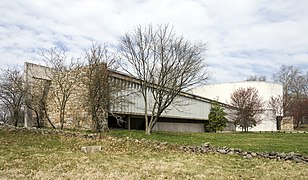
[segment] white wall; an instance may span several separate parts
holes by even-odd
[[[231,95],[236,89],[240,88],[244,88],[253,87],[257,89],[259,94],[263,101],[267,103],[270,99],[271,96],[277,97],[275,96],[281,95],[282,97],[283,89],[283,88],[281,84],[274,83],[261,81],[243,81],[245,82],[226,83],[207,85],[200,87],[197,88],[192,90],[192,93],[206,98],[213,99],[218,99],[218,101],[228,104],[229,104]],[[263,114],[261,123],[259,124],[255,127],[249,130],[254,131],[276,131],[277,129],[276,124],[275,117],[271,112],[271,110],[266,107],[267,109]],[[237,130],[242,130],[238,128],[237,128]]]

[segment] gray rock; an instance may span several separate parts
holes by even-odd
[[[231,155],[235,154],[234,151],[227,152],[229,153],[227,154]]]
[[[285,158],[286,156],[286,154],[284,153],[280,153],[277,155],[281,158]]]
[[[94,153],[102,151],[102,147],[100,146],[83,146],[85,147],[81,147],[81,150],[85,153]]]
[[[222,154],[227,154],[227,151],[223,149],[219,149],[216,151]]]
[[[245,156],[248,154],[248,153],[244,151],[243,153],[242,151],[242,155]]]
[[[251,154],[247,154],[246,157],[246,158],[251,159],[253,156]]]
[[[210,147],[210,142],[207,142],[203,144],[203,147]]]
[[[257,153],[252,152],[251,155],[252,157],[256,157],[257,155]]]

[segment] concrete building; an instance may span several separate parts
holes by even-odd
[[[173,104],[170,105],[169,108],[164,111],[161,117],[154,127],[153,131],[170,131],[193,132],[204,132],[205,130],[204,126],[208,119],[208,115],[210,111],[212,100],[199,96],[184,92],[181,92],[175,99]],[[125,85],[125,90],[119,91],[117,92],[116,96],[127,96],[129,103],[122,102],[115,103],[111,103],[109,117],[109,125],[116,128],[117,124],[114,118],[120,118],[124,120],[124,126],[128,129],[145,129],[144,114],[144,102],[140,90],[140,81],[125,74],[113,71],[110,75],[109,80],[110,82],[114,81]],[[87,91],[83,80],[78,86],[77,91],[73,93],[67,104],[67,110],[65,116],[65,127],[74,128],[91,129],[91,118],[84,101],[84,96]],[[25,77],[27,82],[31,82],[38,79],[41,80],[51,81],[51,87],[53,86],[49,68],[31,63],[25,63]],[[58,113],[56,107],[53,103],[52,97],[48,96],[47,102],[49,118],[55,125],[59,126]],[[32,126],[34,123],[33,118],[33,114],[30,109],[26,109],[26,117],[25,126]],[[148,106],[150,107],[154,99],[149,91],[149,102]]]
[[[242,81],[244,82],[225,83],[206,85],[193,89],[191,93],[207,98],[212,99],[216,99],[223,103],[229,104],[231,95],[236,89],[240,88],[244,88],[253,87],[257,89],[259,94],[263,101],[267,104],[271,97],[277,97],[278,95],[283,96],[283,88],[281,84],[274,83],[270,82],[260,81]],[[269,107],[265,106],[265,110],[261,117],[262,121],[258,125],[248,130],[252,131],[277,131],[277,126],[276,115],[274,115],[272,111]],[[237,132],[242,130],[240,128],[236,128]]]
[[[240,88],[255,87],[259,92],[264,101],[268,101],[272,96],[282,95],[282,86],[278,84],[266,82],[246,82],[216,84],[214,85],[207,85],[194,89],[192,93],[180,92],[171,105],[163,113],[153,129],[155,131],[170,131],[193,132],[205,132],[204,126],[208,120],[208,115],[210,111],[212,99],[220,101],[222,106],[227,107],[232,92],[236,89]],[[122,73],[111,71],[108,81],[115,82],[125,85],[124,90],[119,91],[113,96],[122,97],[126,97],[129,103],[122,102],[110,103],[108,121],[109,127],[119,127],[116,119],[124,120],[123,127],[130,129],[145,129],[144,112],[144,101],[140,91],[140,81],[134,78]],[[70,128],[77,128],[88,129],[92,128],[91,115],[85,102],[85,96],[87,89],[85,83],[85,78],[78,85],[77,90],[73,93],[67,104],[67,110],[65,116],[65,127]],[[40,81],[49,81],[51,87],[53,86],[49,68],[31,63],[25,63],[25,78],[27,82]],[[275,117],[271,110],[266,110],[262,118],[262,122],[250,130],[255,131],[273,131],[277,130]],[[49,118],[55,125],[59,125],[59,119],[57,109],[53,101],[53,97],[48,95],[47,98],[47,103]],[[30,109],[26,108],[25,125],[27,127],[35,125],[34,116]],[[233,123],[229,122],[225,130],[231,131],[240,129],[234,127]],[[154,100],[149,91],[148,95],[149,103],[149,108]]]

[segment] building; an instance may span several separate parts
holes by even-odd
[[[271,97],[283,96],[283,88],[281,84],[263,81],[242,81],[244,82],[225,83],[206,85],[193,89],[191,93],[207,98],[212,99],[216,99],[223,103],[229,104],[231,95],[236,89],[240,88],[244,88],[253,87],[257,89],[260,96],[265,104],[265,110],[261,117],[262,121],[258,125],[248,130],[253,131],[277,131],[277,123],[276,116],[270,108],[266,105]],[[235,129],[238,131],[241,131],[240,127]]]
[[[204,132],[205,130],[204,126],[207,122],[212,100],[199,96],[184,92],[181,92],[175,99],[173,104],[170,105],[169,108],[164,111],[159,120],[155,125],[153,129],[155,131],[170,131],[193,132]],[[140,91],[140,81],[122,73],[111,71],[109,79],[109,85],[113,82],[124,85],[125,89],[116,92],[115,96],[122,97],[126,97],[128,101],[119,101],[115,103],[110,103],[109,112],[109,126],[114,127],[118,127],[117,118],[124,121],[123,127],[130,129],[145,129],[144,114],[144,103]],[[94,126],[91,122],[91,116],[86,103],[84,102],[87,91],[84,82],[87,80],[83,79],[78,86],[77,90],[72,95],[67,103],[64,126],[67,128],[73,128],[90,129]],[[50,82],[50,88],[53,88],[52,78],[50,74],[50,69],[46,67],[30,63],[25,63],[25,78],[28,83],[35,81],[42,80]],[[49,119],[57,126],[59,126],[59,113],[54,102],[54,98],[50,92],[49,92],[46,99]],[[25,126],[29,127],[35,125],[35,118],[30,108],[26,108]],[[151,102],[155,101],[149,92],[149,102],[148,106],[151,106]],[[44,124],[48,126],[48,122]]]
[[[153,128],[154,131],[169,131],[192,132],[204,132],[213,99],[218,99],[221,105],[226,108],[230,107],[228,103],[231,93],[236,89],[240,87],[256,87],[263,99],[268,100],[272,96],[282,95],[282,86],[278,84],[266,82],[246,82],[216,84],[214,85],[207,85],[194,89],[192,93],[180,92],[168,109],[165,110]],[[119,72],[105,70],[110,71],[108,81],[110,87],[114,83],[121,84],[124,88],[111,94],[121,100],[124,96],[126,100],[114,102],[110,101],[108,111],[105,118],[108,118],[108,123],[110,127],[133,129],[145,129],[144,112],[144,102],[140,90],[140,80]],[[87,93],[85,73],[85,68],[79,73],[83,76],[76,89],[72,94],[67,104],[64,121],[64,127],[69,128],[89,129],[93,128],[93,124],[87,103],[85,101],[85,97]],[[39,81],[47,81],[49,85],[48,89],[53,88],[52,78],[50,73],[51,69],[46,67],[30,63],[25,63],[25,78],[28,83]],[[275,117],[271,110],[267,110],[262,118],[262,122],[258,125],[250,130],[255,131],[273,131],[277,130]],[[51,92],[47,91],[46,100],[49,120],[57,126],[59,126],[59,113]],[[25,125],[27,127],[35,125],[35,117],[31,109],[26,108]],[[229,122],[225,130],[231,131],[240,129],[234,127],[233,123]],[[149,107],[154,100],[150,93],[148,93]],[[48,123],[44,122],[44,125],[48,126]],[[119,120],[122,122],[120,125]]]

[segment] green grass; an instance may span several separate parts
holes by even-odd
[[[139,139],[157,140],[157,141],[173,143],[181,145],[201,145],[209,141],[212,145],[220,147],[226,146],[232,148],[240,148],[245,151],[262,152],[295,152],[303,154],[308,155],[308,133],[277,133],[279,132],[271,133],[251,133],[253,132],[245,133],[238,132],[226,133],[187,133],[165,132],[154,132],[149,136],[145,135],[144,131],[130,130],[113,130],[109,132],[112,136],[119,137],[129,137]]]
[[[78,138],[68,138],[63,136],[51,135],[44,135],[26,132],[19,132],[5,131],[0,128],[0,179],[306,179],[308,176],[308,164],[298,164],[291,162],[277,161],[266,159],[245,159],[239,156],[234,155],[204,154],[184,153],[176,150],[171,147],[161,148],[156,148],[155,144],[136,143],[134,142],[111,138],[105,134],[101,140],[93,140]],[[102,145],[102,153],[85,154],[79,149],[85,145]]]

